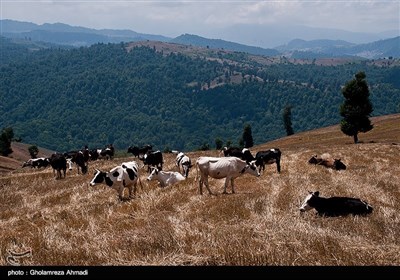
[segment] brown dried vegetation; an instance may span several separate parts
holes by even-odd
[[[236,178],[236,194],[222,194],[224,180],[209,179],[211,188],[217,195],[199,195],[198,182],[194,181],[196,170],[192,169],[187,180],[176,185],[162,189],[154,182],[147,182],[145,169],[141,169],[141,181],[144,189],[139,188],[135,198],[127,202],[119,202],[116,191],[103,185],[92,187],[88,185],[95,168],[106,170],[132,158],[118,158],[112,161],[99,161],[90,163],[88,175],[78,175],[76,169],[67,173],[66,179],[55,180],[51,168],[40,170],[22,168],[0,175],[0,265],[9,265],[6,258],[10,251],[17,252],[31,250],[31,254],[16,260],[23,265],[249,265],[329,265],[400,265],[400,163],[400,114],[371,119],[376,127],[371,131],[360,135],[361,144],[352,144],[352,138],[343,135],[338,126],[334,126],[296,134],[251,148],[254,154],[257,150],[278,147],[282,150],[282,172],[278,175],[275,165],[269,165],[259,178],[248,175]],[[365,217],[352,216],[329,218],[319,217],[312,211],[300,215],[298,208],[308,191],[320,190],[322,196],[347,196],[363,198],[374,207],[374,213]],[[326,153],[341,159],[349,167],[344,171],[336,171],[306,163],[311,155]],[[164,154],[165,170],[175,170],[173,154]],[[194,162],[199,155],[217,155],[217,151],[188,152]]]

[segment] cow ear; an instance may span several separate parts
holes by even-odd
[[[315,192],[314,193],[315,196],[319,196],[319,191],[317,191]]]

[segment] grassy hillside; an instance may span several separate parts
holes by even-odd
[[[400,208],[400,167],[398,160],[400,149],[400,114],[371,119],[376,128],[360,137],[361,144],[351,144],[352,138],[344,136],[336,126],[301,133],[253,147],[252,151],[275,147],[282,148],[282,172],[278,175],[275,165],[269,166],[259,178],[245,175],[236,180],[236,194],[222,194],[224,180],[210,180],[211,189],[218,195],[199,195],[195,169],[191,170],[188,179],[180,184],[162,189],[153,182],[147,182],[144,168],[140,176],[143,188],[138,188],[137,197],[127,202],[119,202],[116,191],[103,186],[89,187],[88,183],[91,179],[95,168],[106,170],[128,159],[91,162],[88,175],[78,175],[76,170],[67,173],[67,179],[55,180],[51,169],[38,170],[28,169],[19,169],[0,177],[0,249],[5,255],[8,249],[15,252],[31,250],[31,254],[16,260],[23,265],[220,265],[281,265],[296,266],[379,265],[400,265],[400,220],[398,215]],[[361,198],[373,205],[374,211],[369,217],[351,217],[319,218],[313,210],[300,215],[298,208],[308,192],[318,190],[324,196],[348,196]],[[306,163],[312,154],[326,153],[342,159],[348,168],[339,172]],[[174,170],[174,154],[164,154],[165,170]],[[218,155],[217,151],[187,153],[194,162],[199,155]],[[6,258],[0,258],[0,265],[8,265]]]

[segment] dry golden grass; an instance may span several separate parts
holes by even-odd
[[[116,191],[103,185],[92,187],[88,185],[95,168],[106,170],[131,158],[92,162],[87,175],[78,175],[75,169],[67,174],[67,179],[55,180],[51,168],[43,170],[19,169],[0,177],[0,265],[9,265],[6,258],[10,252],[20,252],[31,250],[31,255],[14,259],[23,265],[194,265],[253,265],[318,266],[357,265],[361,266],[378,265],[400,265],[400,163],[400,114],[372,119],[376,127],[370,132],[360,135],[361,144],[351,144],[352,138],[344,136],[336,126],[297,134],[251,148],[253,152],[262,149],[277,147],[282,150],[282,172],[278,175],[275,165],[267,166],[266,172],[257,178],[247,174],[236,179],[236,194],[222,194],[224,180],[210,180],[210,187],[217,196],[199,195],[198,182],[194,181],[196,170],[192,169],[188,179],[174,186],[161,189],[153,182],[147,182],[144,168],[141,175],[143,189],[138,188],[137,197],[127,202],[119,202]],[[322,196],[346,196],[359,197],[371,203],[375,210],[370,216],[362,217],[353,216],[329,218],[316,216],[314,210],[300,215],[298,208],[308,191],[320,190]],[[312,155],[326,152],[341,158],[348,168],[340,172],[306,163]],[[174,154],[164,154],[165,170],[174,170]],[[217,155],[217,151],[187,153],[194,162],[199,155]]]

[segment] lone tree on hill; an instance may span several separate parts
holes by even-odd
[[[8,128],[3,128],[0,135],[0,155],[5,156],[7,156],[13,152],[13,151],[11,148],[11,142],[14,136],[14,133],[12,127],[6,127]]]
[[[363,132],[364,133],[370,131],[373,127],[369,119],[370,115],[373,111],[373,107],[369,99],[369,89],[365,79],[366,77],[365,73],[361,71],[355,75],[355,79],[348,81],[342,90],[342,93],[345,99],[344,103],[340,107],[340,114],[343,118],[340,123],[341,127],[341,131],[345,134],[354,138],[354,143],[358,143],[358,132]]]
[[[246,149],[247,148],[253,147],[254,144],[252,134],[251,126],[248,124],[246,124],[244,128],[244,130],[242,136],[243,145]]]
[[[28,147],[28,151],[32,159],[38,158],[37,157],[37,156],[39,152],[39,150],[37,146],[36,145],[32,145]]]
[[[294,133],[292,126],[291,115],[291,110],[292,106],[286,106],[283,111],[283,119],[284,125],[287,135],[287,136],[295,134]]]

